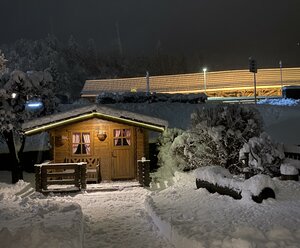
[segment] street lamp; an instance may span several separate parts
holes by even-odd
[[[207,69],[207,68],[203,68],[203,72],[204,82],[204,91],[206,95],[206,91],[207,79],[206,75]]]

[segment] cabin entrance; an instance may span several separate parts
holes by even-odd
[[[133,130],[130,128],[114,128],[113,131],[112,157],[112,180],[125,179],[135,179],[134,170],[134,157]]]

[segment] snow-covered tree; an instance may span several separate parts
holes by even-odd
[[[159,138],[158,141],[159,145],[158,162],[159,166],[160,166],[157,171],[151,175],[153,181],[163,181],[166,179],[172,178],[180,165],[180,163],[170,150],[170,148],[175,138],[183,133],[184,131],[180,129],[174,128],[167,128]]]
[[[29,72],[25,73],[20,71],[13,71],[10,75],[4,74],[0,79],[0,84],[1,88],[0,93],[0,134],[2,138],[6,143],[8,147],[12,161],[12,183],[16,183],[18,180],[23,178],[20,157],[22,154],[25,143],[25,137],[22,131],[22,123],[27,120],[34,117],[54,112],[57,103],[53,93],[52,84],[53,86],[52,78],[49,72],[45,71],[41,72]],[[28,102],[33,99],[38,100],[42,103],[42,107],[31,112],[26,106]]]
[[[4,74],[6,71],[6,61],[8,60],[6,60],[4,55],[1,50],[0,48],[0,76]]]
[[[259,137],[253,137],[246,143],[244,145],[240,151],[239,155],[240,159],[247,160],[248,164],[246,169],[253,174],[266,174],[272,176],[280,176],[280,167],[281,163],[285,157],[285,156],[282,144],[277,143],[273,141],[267,133],[263,132]]]

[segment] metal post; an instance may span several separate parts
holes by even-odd
[[[283,87],[282,74],[282,62],[280,59],[279,63],[280,69],[280,74],[281,88],[281,97],[283,92],[282,91]]]
[[[147,70],[146,75],[146,95],[149,96],[150,94],[150,84],[149,77],[149,73]]]
[[[257,104],[257,99],[256,86],[256,73],[252,73],[254,74],[254,94],[255,104]]]
[[[35,165],[35,181],[36,191],[41,192],[42,190],[41,171],[41,166],[39,165]]]
[[[207,80],[206,74],[207,68],[203,68],[203,71],[204,75],[203,73],[204,81],[204,91],[206,95]]]

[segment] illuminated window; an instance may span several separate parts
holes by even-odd
[[[72,153],[75,154],[83,154],[90,155],[91,153],[91,146],[90,133],[86,132],[77,132],[72,134]]]
[[[131,133],[130,129],[114,129],[113,135],[114,137],[114,146],[130,146],[131,144]]]

